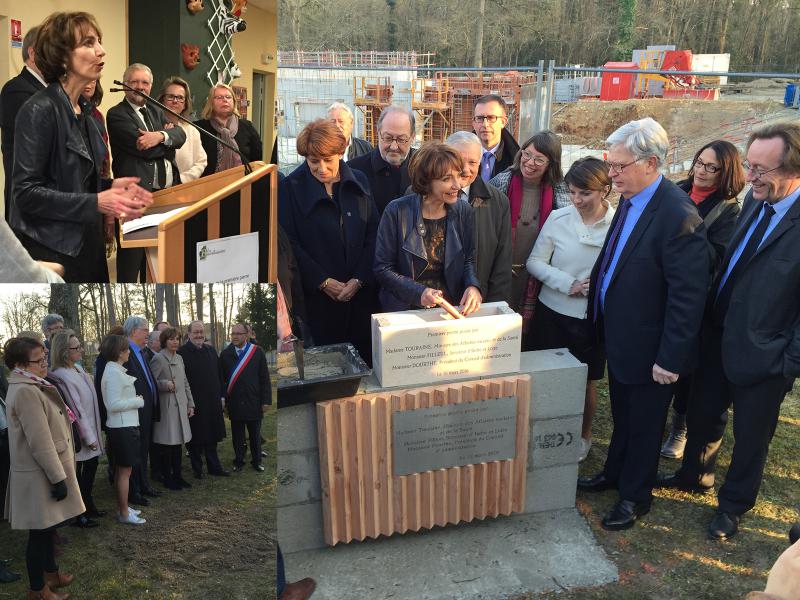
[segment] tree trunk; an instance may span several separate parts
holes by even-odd
[[[155,289],[155,322],[163,321],[163,309],[165,294],[165,284],[156,284]]]
[[[477,20],[474,45],[475,49],[473,62],[474,66],[479,68],[483,66],[482,56],[484,29],[485,11],[485,0],[479,0],[478,5],[478,9],[479,11]]]
[[[64,319],[65,327],[74,330],[79,337],[81,336],[78,306],[79,304],[79,289],[78,285],[57,284],[51,284],[50,289],[51,293],[48,305],[48,312],[61,315]]]
[[[209,335],[215,348],[219,351],[222,349],[220,341],[218,338],[218,330],[216,318],[216,306],[213,288],[213,283],[208,283],[209,309],[209,316],[210,320],[209,327]]]
[[[196,315],[196,319],[202,321],[204,320],[204,310],[203,285],[198,282],[195,286],[195,293]]]
[[[117,318],[115,310],[115,305],[113,296],[110,284],[104,284],[104,288],[108,313],[109,329],[117,324]]]

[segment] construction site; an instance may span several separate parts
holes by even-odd
[[[626,121],[651,116],[661,123],[670,135],[671,147],[666,170],[677,177],[687,170],[695,151],[707,142],[721,137],[742,148],[751,130],[770,120],[797,118],[798,90],[792,80],[759,73],[728,73],[729,54],[702,55],[668,46],[652,46],[634,51],[630,62],[609,62],[595,69],[583,66],[557,67],[551,62],[513,70],[437,68],[434,54],[410,52],[280,52],[279,59],[277,118],[280,168],[287,172],[300,162],[295,146],[296,135],[310,121],[325,116],[326,108],[336,100],[351,106],[355,116],[354,135],[376,145],[376,123],[384,107],[394,103],[410,107],[417,117],[416,146],[428,140],[443,140],[454,131],[471,130],[472,107],[476,99],[489,93],[502,96],[508,107],[508,128],[520,142],[541,129],[551,129],[562,136],[564,169],[581,156],[602,154],[605,137]]]

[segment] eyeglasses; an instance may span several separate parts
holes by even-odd
[[[694,167],[698,170],[701,166],[708,173],[712,174],[716,173],[721,170],[721,167],[716,165],[704,163],[700,158],[697,158],[694,163]]]
[[[544,166],[548,164],[549,160],[545,158],[537,157],[527,151],[522,151],[521,156],[522,160],[528,161],[532,161],[536,166]]]
[[[149,86],[153,83],[152,82],[147,80],[129,80],[125,82],[126,84],[132,87],[139,85],[145,86]]]
[[[476,123],[481,123],[486,122],[490,124],[494,124],[499,120],[505,119],[507,117],[500,115],[475,115],[472,120]]]
[[[83,348],[82,344],[74,347],[68,347],[68,349],[72,351],[80,350],[84,349]]]
[[[233,97],[230,95],[216,95],[212,97],[214,98],[213,99],[217,101],[224,101],[222,100],[232,101]]]
[[[47,354],[40,359],[35,361],[27,361],[27,364],[39,364],[45,366],[48,364],[48,359]]]
[[[752,167],[747,160],[742,162],[742,166],[746,172],[754,173],[756,179],[761,179],[764,175],[782,168],[783,164],[780,165],[772,169],[766,170],[762,169],[758,167]]]
[[[380,134],[380,140],[384,143],[390,145],[395,143],[399,146],[401,146],[409,143],[411,138],[408,136],[394,136],[387,134]]]
[[[625,168],[637,162],[640,159],[636,159],[626,164],[616,163],[612,163],[608,162],[606,163],[609,169],[612,170],[618,174],[621,174]]]
[[[186,98],[186,97],[182,95],[167,94],[164,96],[165,100],[173,102],[184,102]]]
[[[231,331],[230,334],[231,336],[240,335],[245,335],[248,333],[246,332],[239,332]]]

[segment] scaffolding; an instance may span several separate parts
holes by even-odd
[[[420,53],[412,51],[301,51],[278,51],[279,66],[328,67],[349,67],[368,68],[383,67],[421,69],[434,67],[434,53]]]
[[[354,104],[361,117],[361,136],[375,146],[377,145],[377,134],[376,125],[384,108],[392,103],[393,89],[390,77],[362,77],[353,77],[353,94]]]
[[[411,83],[412,109],[415,113],[417,122],[417,130],[418,138],[422,141],[438,140],[443,141],[454,131],[451,127],[452,113],[452,107],[449,102],[449,82],[448,78],[414,78]]]

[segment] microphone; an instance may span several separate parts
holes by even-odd
[[[123,87],[119,88],[110,88],[108,92],[131,92],[136,94],[143,98],[148,102],[155,105],[198,130],[202,134],[213,139],[218,143],[239,155],[246,175],[252,174],[252,168],[247,159],[239,149],[221,139],[221,138],[199,126],[185,117],[168,108],[168,107],[145,93],[133,88],[121,81],[113,80],[113,83]]]

